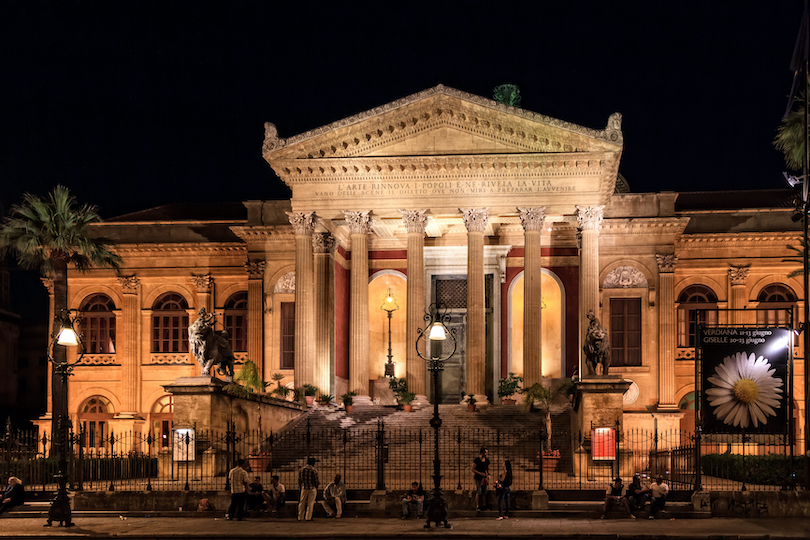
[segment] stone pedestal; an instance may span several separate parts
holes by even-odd
[[[576,383],[573,403],[572,426],[572,444],[576,439],[576,433],[582,433],[583,437],[587,444],[583,447],[574,448],[574,458],[575,474],[579,475],[586,471],[579,470],[586,466],[596,467],[601,463],[593,463],[591,448],[591,430],[597,428],[614,428],[621,432],[623,428],[623,396],[632,383],[624,380],[619,375],[605,375],[601,376],[589,376]],[[630,462],[622,458],[628,453],[620,443],[618,458],[621,462]],[[612,471],[616,471],[615,462],[611,461],[602,462],[607,470],[613,464]],[[608,477],[615,473],[606,471],[604,475]],[[623,474],[623,470],[618,473]]]

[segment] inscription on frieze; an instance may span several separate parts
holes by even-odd
[[[569,182],[546,179],[505,179],[503,180],[459,180],[408,182],[351,182],[320,186],[314,193],[315,197],[324,198],[347,197],[352,198],[402,196],[450,195],[463,194],[472,195],[571,192],[576,192],[578,187]]]

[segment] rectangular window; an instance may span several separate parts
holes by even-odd
[[[294,302],[281,302],[281,309],[280,347],[281,352],[280,369],[294,369],[295,343],[295,306]]]
[[[678,327],[678,347],[694,348],[696,340],[696,331],[698,324],[709,326],[717,326],[717,311],[711,311],[704,307],[692,307],[695,305],[685,304],[681,306],[688,306],[679,308],[677,314],[678,319],[677,323]]]
[[[611,355],[611,366],[641,366],[641,298],[610,298],[610,333]]]

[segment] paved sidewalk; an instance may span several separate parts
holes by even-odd
[[[317,519],[310,522],[298,522],[293,519],[254,518],[241,522],[225,520],[221,517],[173,518],[154,518],[86,517],[76,516],[74,528],[43,527],[44,520],[39,518],[0,518],[0,536],[9,540],[39,538],[81,537],[138,539],[173,538],[192,539],[225,538],[346,539],[365,538],[384,539],[444,536],[478,539],[540,537],[546,539],[598,538],[602,540],[613,539],[647,539],[651,538],[720,540],[725,539],[784,539],[810,538],[810,519],[741,519],[733,518],[642,520],[617,519],[613,520],[512,518],[502,521],[486,518],[459,518],[451,521],[452,529],[423,529],[424,521],[365,518]]]

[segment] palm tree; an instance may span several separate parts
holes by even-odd
[[[774,146],[784,154],[785,163],[789,170],[800,170],[804,169],[806,147],[808,138],[805,107],[806,101],[803,93],[801,98],[796,101],[799,105],[785,116],[777,129],[777,135],[774,141]],[[797,252],[795,258],[783,259],[783,262],[795,262],[801,265],[800,269],[790,272],[789,278],[804,275],[804,261],[805,241],[801,240],[801,247],[787,246],[790,250]],[[807,201],[802,200],[802,196],[797,194],[797,212],[807,211],[806,205]],[[803,189],[802,193],[806,195],[807,191]]]
[[[119,269],[123,260],[102,241],[92,238],[89,233],[89,225],[101,221],[95,207],[86,205],[78,206],[66,187],[58,185],[45,199],[25,193],[22,204],[13,206],[0,231],[0,257],[13,252],[22,268],[37,269],[44,275],[53,279],[54,317],[59,318],[67,314],[68,265],[72,264],[82,272],[94,266]],[[52,435],[58,433],[58,413],[67,414],[67,385],[60,382],[55,375],[52,379],[53,408]],[[56,346],[53,352],[53,374],[56,375],[58,366],[67,366],[66,347]],[[55,319],[53,332],[58,332]]]
[[[789,169],[798,171],[802,170],[805,158],[805,148],[808,138],[805,123],[805,117],[804,96],[796,102],[801,104],[785,116],[777,129],[777,135],[774,141],[774,146],[784,154],[786,164]]]

